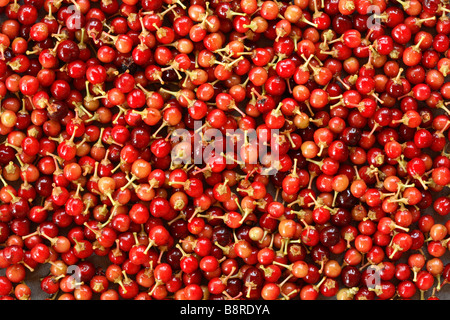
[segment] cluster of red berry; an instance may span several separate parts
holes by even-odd
[[[450,183],[450,154],[446,152],[450,125],[450,82],[445,82],[450,69],[450,5],[439,0],[121,0],[0,0],[0,95],[1,99],[0,136],[1,187],[0,192],[0,295],[2,299],[32,299],[27,275],[47,266],[48,274],[40,280],[40,288],[50,298],[78,300],[150,299],[205,300],[242,299],[254,300],[299,299],[438,299],[441,288],[450,280],[450,265],[445,261],[450,231],[450,198],[445,194]],[[101,267],[91,260],[100,256],[107,264]]]

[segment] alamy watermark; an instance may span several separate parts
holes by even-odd
[[[236,164],[239,165],[260,165],[261,173],[265,175],[272,175],[278,172],[280,156],[277,146],[281,143],[290,143],[288,137],[276,129],[262,129],[258,131],[254,129],[245,130],[239,129],[234,130],[232,129],[221,130],[206,126],[200,121],[195,121],[193,133],[189,130],[185,129],[176,129],[171,132],[170,137],[170,141],[172,145],[171,155],[172,165],[178,166],[191,165],[201,166],[213,164],[215,162],[228,165]]]
[[[370,5],[367,9],[367,14],[371,14],[368,18],[367,23],[367,27],[369,30],[373,28],[374,27],[379,27],[381,24],[381,11],[379,6],[375,5]]]

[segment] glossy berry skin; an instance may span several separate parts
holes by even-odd
[[[291,1],[234,1],[124,0],[60,2],[27,0],[23,2],[0,0],[0,11],[3,17],[0,33],[0,261],[0,299],[27,300],[37,287],[45,298],[67,300],[344,300],[437,299],[444,296],[450,277],[450,268],[444,260],[448,247],[450,201],[446,192],[450,182],[450,157],[446,148],[450,134],[450,87],[447,80],[450,73],[450,25],[445,6],[437,0],[387,2],[359,0]],[[36,271],[48,266],[48,274],[38,278]]]

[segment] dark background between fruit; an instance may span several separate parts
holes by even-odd
[[[52,297],[45,293],[40,288],[40,280],[49,274],[50,264],[45,264],[43,265],[39,265],[33,272],[27,271],[25,282],[30,288],[32,293],[30,299],[33,300],[57,299],[58,295],[56,297]],[[93,255],[86,260],[94,263],[94,265],[105,270],[110,263],[107,258],[106,258]],[[442,300],[446,300],[450,299],[450,285],[444,285],[440,291],[435,294]],[[432,206],[423,211],[423,213],[431,214],[435,219],[435,223],[445,223],[448,217],[442,217],[433,212]],[[444,188],[444,190],[437,194],[433,194],[433,200],[442,195],[449,196],[449,188]],[[445,255],[441,258],[444,264],[450,262],[448,250]],[[420,293],[418,289],[417,292],[413,299],[416,300],[420,299]],[[0,24],[5,20],[4,14],[0,14]],[[431,295],[431,289],[425,293],[425,299]],[[342,257],[333,256],[337,261],[342,262]],[[110,288],[118,288],[118,284],[110,284]],[[406,262],[407,257],[403,257],[398,261],[402,262]],[[5,136],[0,136],[0,144],[5,140]],[[275,196],[275,190],[272,186],[269,190]],[[324,300],[328,299],[319,294],[319,299]],[[0,270],[0,275],[4,275],[6,270]],[[425,246],[423,251],[427,257],[428,255]],[[443,111],[436,111],[436,114],[441,114]],[[430,32],[434,30],[425,28],[424,29]],[[438,284],[436,279],[433,288]],[[98,296],[94,294],[93,298],[97,298]],[[330,299],[335,300],[336,296]]]

